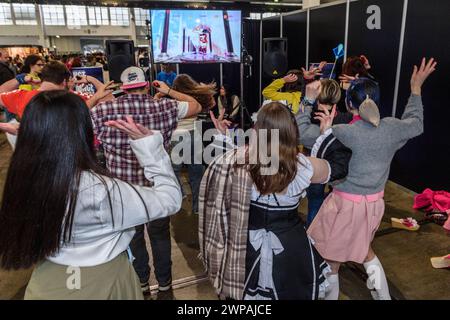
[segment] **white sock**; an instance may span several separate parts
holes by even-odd
[[[329,283],[329,287],[327,287],[324,300],[338,300],[339,296],[339,276],[338,274],[334,274],[328,273],[326,277]]]
[[[366,271],[369,277],[367,284],[368,288],[372,290],[375,289],[377,294],[372,296],[377,300],[391,300],[387,281],[385,273],[383,268],[379,259],[375,256],[372,260],[367,262],[363,264]]]

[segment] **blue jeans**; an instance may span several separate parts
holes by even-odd
[[[155,220],[146,224],[147,230],[150,240],[152,251],[154,270],[157,282],[161,285],[165,285],[172,281],[172,269],[171,250],[170,227],[170,217]],[[135,259],[133,262],[133,266],[139,278],[141,283],[148,283],[150,275],[149,257],[146,246],[144,235],[144,225],[136,226],[136,233],[130,244],[131,251]]]
[[[172,164],[174,172],[180,184],[184,196],[184,192],[182,187],[181,178],[181,170],[183,166],[186,166],[188,170],[188,176],[189,184],[191,188],[192,192],[192,209],[193,213],[198,212],[198,205],[199,191],[200,185],[204,172],[204,168],[203,164],[195,164],[194,147],[194,141],[193,132],[192,130],[190,143],[191,145],[190,164],[183,164],[185,163],[177,164]],[[183,142],[178,142],[174,141],[176,142],[172,142],[172,148],[178,144]]]
[[[307,190],[308,208],[308,212],[306,226],[308,228],[317,214],[325,198],[325,184],[311,184]]]

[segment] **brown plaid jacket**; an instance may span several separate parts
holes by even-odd
[[[214,160],[208,168],[205,173],[200,186],[199,203],[199,232],[200,256],[218,295],[239,300],[243,298],[245,278],[245,264],[248,230],[248,222],[252,182],[251,177],[243,166],[236,167],[235,165],[239,152],[235,149]]]

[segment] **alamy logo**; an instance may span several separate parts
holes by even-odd
[[[66,285],[67,289],[72,290],[80,290],[81,288],[81,271],[80,267],[67,266],[66,274],[70,274],[66,281]]]
[[[376,5],[372,5],[367,8],[367,9],[366,13],[370,15],[367,20],[367,28],[370,30],[381,30],[381,8]]]
[[[270,129],[272,130],[260,129],[257,131],[253,129],[246,130],[238,129],[228,133],[226,141],[219,140],[215,141],[218,131],[215,129],[207,129],[201,136],[202,128],[202,122],[196,122],[193,134],[188,133],[176,137],[172,136],[172,149],[170,153],[171,159],[174,165],[187,164],[200,164],[204,163],[209,164],[223,155],[232,148],[237,148],[236,159],[229,158],[216,161],[221,164],[222,160],[229,161],[235,161],[237,165],[254,164],[261,164],[261,175],[273,175],[278,174],[280,158],[279,152],[280,144],[279,129]],[[203,148],[203,142],[211,143]],[[228,147],[223,147],[224,142]]]

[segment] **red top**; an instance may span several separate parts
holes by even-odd
[[[42,91],[37,90],[33,90],[29,91],[25,90],[16,90],[1,94],[0,97],[2,103],[8,111],[8,112],[12,113],[16,115],[20,118],[22,118],[25,109],[28,104],[34,96]],[[91,97],[88,95],[76,92],[71,92],[78,95],[85,101],[86,101]]]

